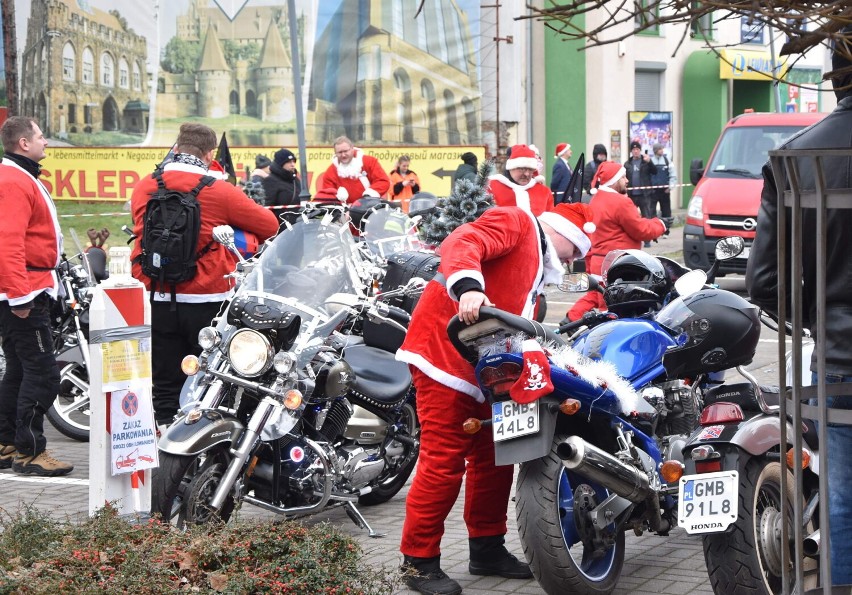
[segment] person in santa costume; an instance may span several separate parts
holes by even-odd
[[[647,219],[641,216],[636,206],[626,193],[628,182],[625,168],[616,162],[602,162],[597,170],[591,184],[592,199],[589,204],[592,210],[596,230],[591,236],[593,248],[586,257],[587,271],[592,274],[601,275],[601,263],[610,251],[620,249],[641,249],[643,241],[653,240],[668,232],[670,224],[659,218]],[[606,304],[598,291],[591,291],[582,298],[568,311],[567,318],[572,321],[577,320],[586,312],[594,308],[601,310],[606,310]]]
[[[586,204],[561,204],[535,218],[528,210],[512,207],[497,207],[486,210],[476,221],[459,226],[440,245],[441,262],[438,274],[425,289],[412,318],[406,338],[396,357],[410,366],[417,395],[417,411],[421,426],[421,446],[417,471],[406,501],[406,513],[400,549],[404,556],[405,581],[411,589],[432,594],[459,594],[462,587],[440,569],[440,546],[445,521],[458,496],[463,478],[466,474],[464,518],[469,532],[470,572],[476,575],[497,575],[507,578],[530,578],[529,565],[520,561],[505,548],[506,512],[514,470],[512,466],[495,466],[492,437],[488,431],[470,435],[461,430],[466,418],[491,418],[490,408],[478,386],[472,366],[453,348],[445,329],[454,315],[470,325],[478,319],[480,306],[491,306],[532,319],[537,298],[547,284],[560,282],[564,263],[583,257],[590,248],[591,210]],[[512,283],[506,282],[510,270]]]
[[[350,204],[365,196],[369,196],[380,199],[386,195],[390,187],[390,180],[377,159],[364,153],[360,148],[356,148],[348,137],[342,136],[333,141],[335,154],[332,159],[332,163],[324,173],[321,183],[321,188],[326,192],[334,190],[339,201]]]
[[[526,145],[516,145],[511,148],[511,153],[506,162],[506,172],[490,176],[488,190],[493,196],[497,206],[517,206],[539,217],[543,212],[553,210],[554,204],[553,194],[544,184],[540,182],[538,169],[540,161],[536,156],[534,149]]]

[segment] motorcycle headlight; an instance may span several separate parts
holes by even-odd
[[[228,346],[228,354],[231,364],[236,372],[244,376],[253,377],[262,374],[268,370],[272,364],[273,354],[272,346],[266,337],[257,331],[250,329],[241,329],[234,334]]]
[[[286,374],[290,372],[295,364],[295,359],[293,355],[285,351],[280,351],[275,354],[273,362],[275,369],[279,374]]]
[[[198,342],[202,349],[207,350],[212,349],[220,343],[221,337],[218,331],[213,327],[205,327],[200,330],[198,336]]]

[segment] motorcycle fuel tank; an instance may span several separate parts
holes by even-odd
[[[620,375],[628,379],[633,379],[661,364],[663,353],[670,347],[676,344],[673,338],[655,322],[648,320],[625,319],[608,322],[597,326],[576,340],[572,347],[593,360],[603,360],[613,364]]]

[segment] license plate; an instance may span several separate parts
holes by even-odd
[[[492,404],[492,415],[493,437],[495,442],[511,439],[526,435],[537,433],[539,429],[539,411],[537,402],[522,405],[510,400]]]
[[[689,534],[711,533],[724,531],[737,519],[738,509],[738,471],[724,471],[720,472],[684,476],[679,480],[678,523]]]

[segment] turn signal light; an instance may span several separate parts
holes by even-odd
[[[183,358],[181,364],[181,368],[184,374],[188,376],[193,376],[199,372],[200,366],[199,361],[197,356],[193,355],[188,355]]]
[[[469,418],[463,422],[463,431],[468,434],[474,434],[480,431],[482,424],[481,420],[474,418]]]
[[[744,417],[743,412],[739,405],[729,402],[720,401],[705,407],[701,414],[699,423],[703,426],[743,421]]]
[[[683,475],[685,466],[680,462],[676,460],[667,460],[661,465],[660,472],[662,479],[668,483],[676,483]]]
[[[786,452],[786,461],[788,468],[793,469],[795,464],[795,458],[794,460],[795,451],[792,447]],[[806,469],[809,467],[811,458],[810,453],[806,450],[802,448],[802,469]]]
[[[563,401],[559,404],[559,408],[560,412],[566,415],[572,415],[576,413],[580,410],[581,405],[579,401],[575,399],[568,398]]]
[[[300,391],[293,389],[287,391],[284,395],[283,402],[284,406],[288,409],[293,410],[297,409],[302,403],[302,394]]]

